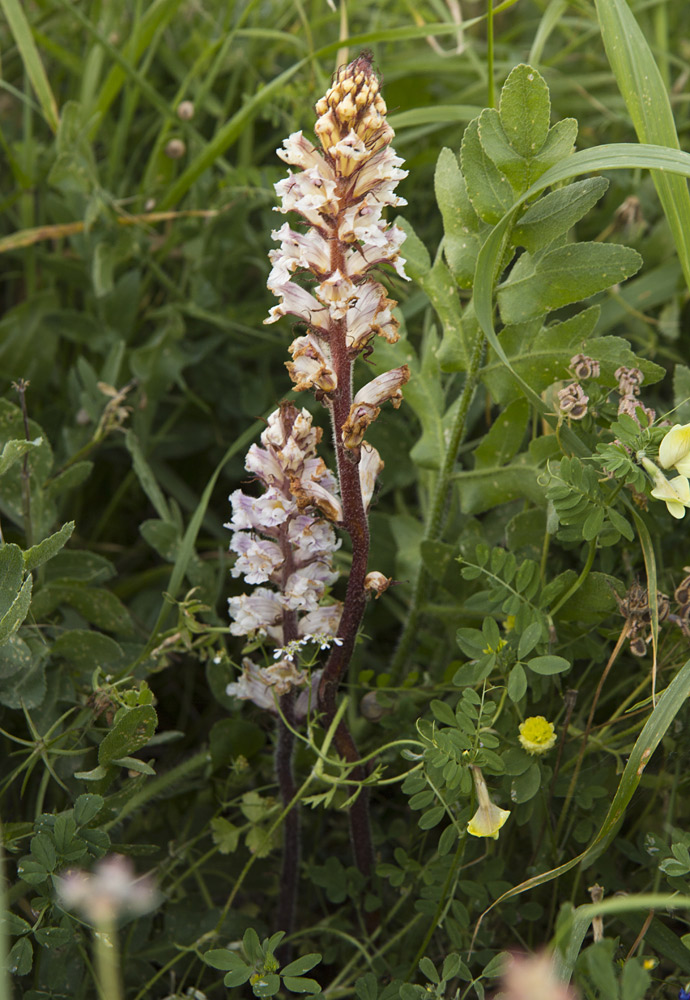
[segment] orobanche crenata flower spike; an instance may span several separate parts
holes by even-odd
[[[320,711],[325,729],[335,721],[337,689],[351,657],[368,597],[381,595],[390,582],[382,573],[368,572],[369,535],[368,511],[383,460],[364,436],[386,402],[397,408],[410,373],[406,365],[382,373],[354,392],[353,369],[357,356],[370,356],[377,335],[392,344],[398,339],[398,323],[392,311],[396,305],[375,275],[385,264],[406,279],[399,251],[406,234],[384,218],[385,209],[406,203],[393,192],[406,173],[390,144],[393,137],[379,83],[368,56],[364,54],[337,72],[333,85],[316,106],[316,146],[300,132],[291,134],[277,154],[294,169],[275,186],[281,202],[276,211],[301,217],[300,230],[286,223],[271,234],[281,245],[270,253],[269,289],[280,299],[265,322],[272,323],[290,314],[300,323],[286,366],[296,391],[311,390],[330,412],[337,468],[334,478],[316,451],[322,431],[312,426],[310,412],[285,403],[270,416],[259,446],[251,446],[245,463],[264,491],[257,499],[238,490],[230,497],[233,508],[231,550],[237,555],[232,573],[257,586],[253,593],[230,598],[231,633],[268,639],[275,646],[274,664],[262,667],[245,658],[243,673],[227,692],[281,714],[276,762],[283,803],[290,803],[294,790],[290,761],[294,737],[289,727],[300,721],[309,702]],[[293,808],[287,818],[280,912],[281,928],[289,930],[298,866],[298,825]],[[374,869],[366,791],[362,784],[349,812],[356,864],[367,878]],[[331,560],[337,545],[335,527],[350,535],[352,556],[344,602],[333,601],[327,593],[338,577]],[[334,727],[333,744],[355,782],[364,782],[367,774],[345,722]],[[295,662],[300,646],[308,641],[330,651],[323,670],[308,671]]]

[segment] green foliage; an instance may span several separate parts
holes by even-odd
[[[56,894],[59,876],[117,852],[154,876],[162,892],[152,913],[119,919],[123,999],[348,994],[366,1000],[500,994],[505,952],[556,947],[557,966],[587,1000],[668,1000],[690,976],[685,896],[690,895],[687,772],[688,561],[683,528],[656,497],[650,472],[669,424],[690,422],[687,311],[687,193],[688,125],[682,102],[690,21],[686,5],[595,0],[600,30],[583,5],[521,3],[494,9],[491,48],[483,13],[459,26],[444,5],[350,4],[345,29],[339,11],[291,4],[33,4],[0,0],[3,67],[0,371],[0,806],[5,872],[0,928],[16,993],[31,999],[93,996],[92,930]],[[275,182],[286,174],[274,151],[295,130],[311,136],[313,103],[325,92],[339,49],[372,47],[409,179],[402,183],[407,283],[391,272],[377,275],[398,303],[402,339],[367,359],[374,376],[403,363],[411,368],[402,407],[370,427],[385,465],[371,509],[372,564],[395,583],[369,607],[340,706],[367,764],[363,781],[343,760],[315,712],[296,725],[295,792],[302,802],[302,848],[295,929],[286,939],[276,913],[285,811],[273,771],[275,739],[272,715],[225,692],[245,654],[264,655],[229,633],[225,601],[240,590],[228,571],[227,494],[247,482],[243,455],[285,393],[285,332],[265,325]],[[358,795],[371,812],[376,870],[368,883],[353,859],[344,814]],[[467,833],[478,801],[472,768],[481,768],[492,804],[509,814],[496,840]],[[605,912],[605,940],[590,945],[589,885],[602,884],[605,906],[667,892],[634,912]],[[555,744],[541,755],[525,747],[520,726],[539,715],[554,726]],[[558,395],[576,384],[588,399],[581,418],[561,408]],[[638,395],[624,403],[617,372],[639,369]],[[485,108],[488,79],[497,81],[498,106]],[[336,557],[345,576],[351,559],[346,543]]]

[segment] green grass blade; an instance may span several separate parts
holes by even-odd
[[[608,59],[640,142],[680,148],[672,110],[666,87],[649,45],[626,0],[595,0],[603,39]],[[663,209],[672,232],[687,285],[690,287],[690,195],[685,179],[653,172],[652,177]]]
[[[58,107],[36,45],[30,25],[18,0],[0,0],[0,5],[19,50],[27,74],[40,105],[44,117],[53,132],[57,131],[59,120]]]
[[[670,910],[682,908],[690,909],[690,896],[677,894],[646,893],[625,895],[595,903],[581,905],[574,910],[570,918],[559,931],[555,942],[556,946],[554,953],[558,978],[564,981],[569,981],[581,948],[592,921],[596,916],[609,917],[627,912],[640,910],[644,911],[665,909]]]
[[[643,728],[631,752],[612,802],[599,832],[583,853],[555,868],[539,874],[510,889],[493,902],[481,916],[475,929],[475,936],[482,920],[494,907],[518,895],[558,878],[580,864],[593,862],[612,841],[645,769],[657,747],[690,693],[690,658],[684,664],[660,697]]]

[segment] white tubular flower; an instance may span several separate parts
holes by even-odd
[[[273,574],[284,563],[284,555],[279,545],[274,542],[258,538],[248,532],[238,531],[233,536],[230,547],[238,556],[232,569],[232,577],[243,575],[249,584],[258,584],[270,580]]]
[[[643,456],[641,460],[645,469],[651,476],[655,484],[651,492],[652,497],[664,501],[670,514],[675,518],[680,520],[684,517],[686,508],[690,507],[690,483],[686,477],[681,475],[669,481],[652,461]]]
[[[350,303],[358,294],[356,283],[362,284],[372,267],[390,263],[401,277],[406,278],[399,250],[404,238],[403,231],[387,223],[382,215],[386,207],[406,204],[393,190],[407,174],[390,144],[394,134],[385,118],[387,111],[378,80],[367,57],[361,57],[338,71],[334,83],[316,107],[319,117],[314,129],[323,149],[319,150],[300,132],[292,133],[277,154],[298,171],[275,184],[280,213],[297,212],[310,228],[302,236],[286,225],[272,233],[281,243],[281,249],[270,254],[273,267],[267,286],[283,300],[271,310],[267,322],[273,322],[287,314],[296,315],[325,338],[343,336],[343,325],[353,355],[363,350],[376,331],[393,341],[398,327],[390,312],[376,324],[384,330],[348,332],[351,320],[362,326],[362,316],[357,312],[350,315]],[[302,297],[291,288],[290,275],[299,268],[312,273],[318,279],[317,295],[327,310],[319,308],[308,291]],[[395,304],[386,300],[381,308],[390,309]]]
[[[478,809],[468,824],[467,830],[470,835],[478,837],[490,837],[498,840],[499,831],[505,823],[511,811],[500,809],[491,801],[486,783],[481,770],[478,766],[472,765],[471,770],[473,775],[478,802]]]
[[[310,507],[316,507],[332,522],[341,523],[343,519],[343,512],[341,500],[323,484],[309,477],[304,478],[292,477],[291,482],[291,490],[300,510]]]
[[[257,632],[261,633],[272,627],[276,627],[282,619],[283,611],[283,605],[278,594],[273,590],[259,587],[250,595],[244,594],[229,598],[228,602],[230,616],[233,620],[230,626],[230,632],[234,635],[249,635]]]
[[[332,393],[337,386],[337,378],[330,365],[330,360],[314,335],[310,333],[305,336],[296,338],[289,347],[289,351],[293,358],[293,362],[286,362],[285,365],[295,386],[295,391],[302,391],[306,389],[315,388],[325,393]]]
[[[267,324],[275,322],[283,316],[290,314],[295,316],[304,321],[312,327],[326,332],[328,329],[329,313],[328,309],[324,307],[308,292],[300,286],[290,280],[284,281],[276,271],[278,282],[269,286],[275,294],[282,297],[280,304],[271,308],[269,318],[263,322]]]
[[[680,425],[676,423],[667,433],[661,442],[659,450],[659,461],[664,469],[675,468],[681,476],[690,477],[690,424]]]
[[[376,448],[366,442],[362,442],[359,467],[360,484],[364,509],[368,511],[373,494],[377,477],[384,468],[384,464]]]
[[[334,604],[320,607],[315,610],[304,615],[301,619],[299,625],[299,636],[314,635],[323,635],[336,636],[343,608],[342,602],[335,602]]]
[[[354,398],[348,418],[343,426],[342,433],[343,442],[348,449],[357,449],[361,443],[367,427],[379,414],[381,405],[389,399],[397,409],[402,401],[401,387],[410,379],[409,366],[405,365],[378,376],[358,391]]]
[[[377,282],[369,281],[358,289],[358,297],[348,310],[347,321],[346,343],[350,354],[355,355],[365,348],[375,335],[383,336],[389,343],[395,343],[399,338],[397,322],[392,315],[391,310],[395,303],[387,298],[384,287]]]

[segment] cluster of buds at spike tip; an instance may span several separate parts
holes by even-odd
[[[336,481],[316,451],[322,431],[313,427],[309,412],[286,403],[270,415],[261,437],[262,447],[251,445],[244,465],[264,489],[257,498],[237,489],[230,497],[234,516],[226,526],[234,531],[229,549],[236,555],[232,574],[258,586],[252,593],[229,598],[232,634],[266,637],[280,650],[301,638],[318,636],[322,644],[336,634],[342,609],[340,602],[321,606],[321,600],[338,575],[333,569],[332,558],[340,543],[336,539],[333,523],[343,519]],[[275,664],[262,669],[246,658],[242,677],[227,689],[232,696],[250,699],[263,707],[274,708],[273,691],[280,696],[295,688],[304,687],[309,676],[295,667],[294,658],[286,653]]]
[[[297,391],[311,389],[333,412],[336,436],[355,461],[360,456],[364,432],[387,399],[399,406],[402,385],[410,378],[406,365],[376,378],[352,398],[351,369],[354,358],[371,350],[371,342],[377,334],[392,344],[398,339],[398,324],[391,311],[397,303],[389,298],[383,285],[370,274],[385,263],[406,279],[399,251],[406,234],[383,218],[385,207],[406,204],[393,192],[399,180],[407,175],[390,144],[394,133],[386,121],[386,106],[380,92],[380,85],[366,54],[339,70],[330,89],[316,105],[317,120],[314,130],[321,148],[315,146],[300,132],[291,134],[277,154],[297,171],[275,185],[282,213],[297,213],[308,228],[302,233],[285,224],[272,234],[281,247],[270,252],[272,267],[267,287],[281,300],[271,309],[267,324],[289,314],[307,326],[288,349],[293,359],[286,366]],[[308,279],[310,290],[297,283],[296,276]]]

